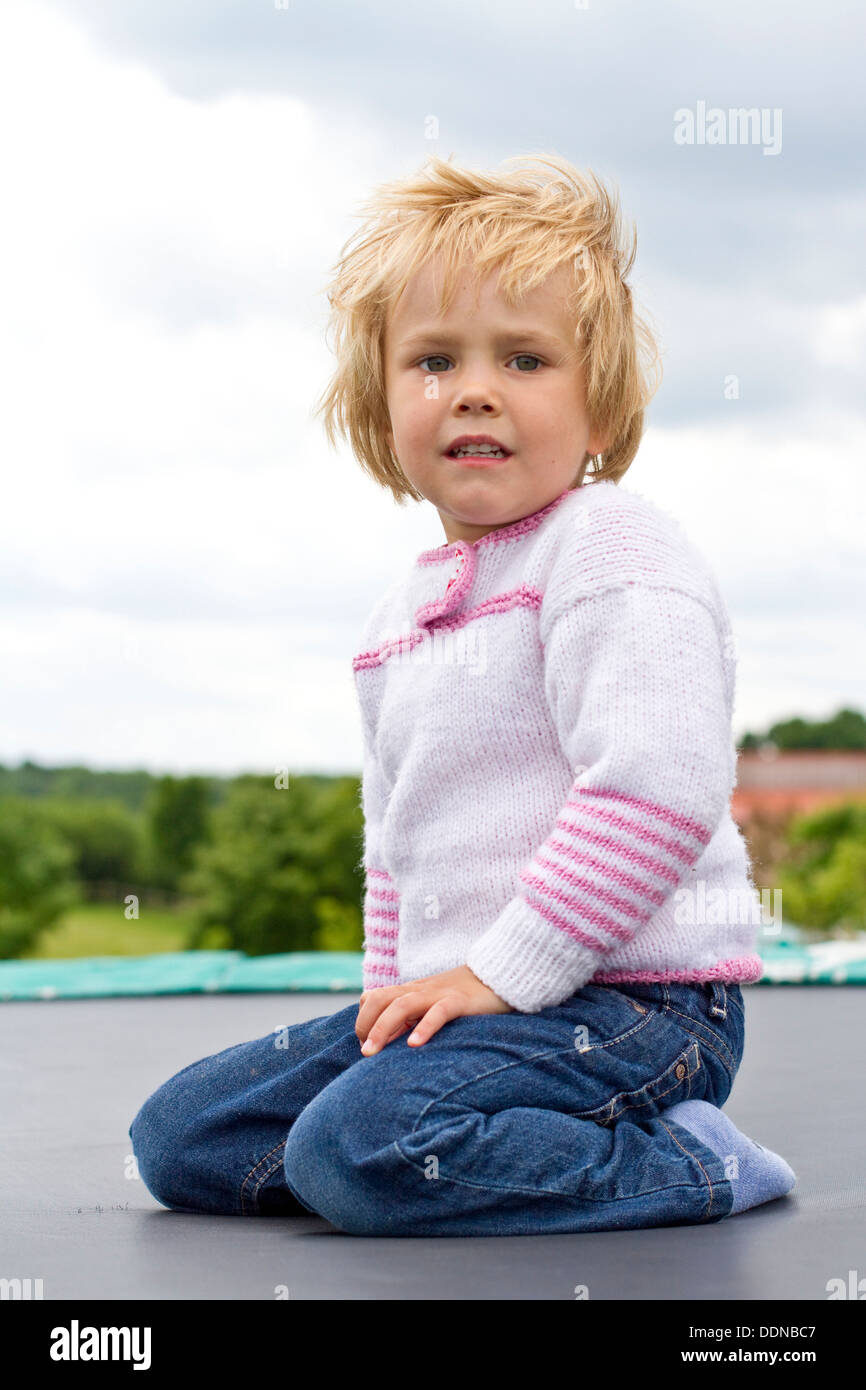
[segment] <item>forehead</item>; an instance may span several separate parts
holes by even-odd
[[[452,298],[446,312],[441,312],[440,302],[445,272],[439,259],[434,258],[426,262],[411,275],[403,291],[388,313],[388,336],[392,341],[404,335],[418,324],[452,326],[467,317],[491,316],[501,323],[515,324],[544,322],[553,331],[568,333],[571,327],[571,318],[565,300],[571,283],[566,267],[560,265],[540,283],[528,290],[511,305],[498,285],[499,268],[482,276],[471,266],[460,267]]]

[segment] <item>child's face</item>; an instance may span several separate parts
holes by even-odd
[[[388,441],[409,481],[438,509],[448,541],[472,540],[541,509],[579,480],[586,455],[598,454],[606,446],[586,417],[584,376],[573,347],[573,327],[564,303],[569,282],[563,266],[527,294],[519,306],[512,309],[497,291],[495,271],[478,286],[475,275],[463,271],[447,315],[436,315],[435,265],[429,262],[412,278],[389,316],[385,337],[385,385],[391,425]],[[485,466],[467,464],[447,454],[453,440],[463,435],[488,434],[511,453],[504,460]]]

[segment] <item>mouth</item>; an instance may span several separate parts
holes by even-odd
[[[510,457],[512,452],[492,437],[485,436],[462,436],[455,440],[445,452],[446,456],[471,466],[487,466],[504,461]]]

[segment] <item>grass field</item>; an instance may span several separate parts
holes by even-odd
[[[192,912],[187,910],[143,906],[138,920],[124,918],[123,908],[111,903],[86,903],[71,911],[55,926],[45,931],[34,946],[24,953],[21,959],[64,959],[106,955],[135,956],[184,950],[188,930],[192,925]]]

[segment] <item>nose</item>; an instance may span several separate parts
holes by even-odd
[[[498,415],[501,410],[501,398],[497,389],[489,383],[484,381],[480,373],[473,382],[468,382],[460,388],[455,398],[454,405],[455,412],[462,413],[482,411],[489,415]]]

